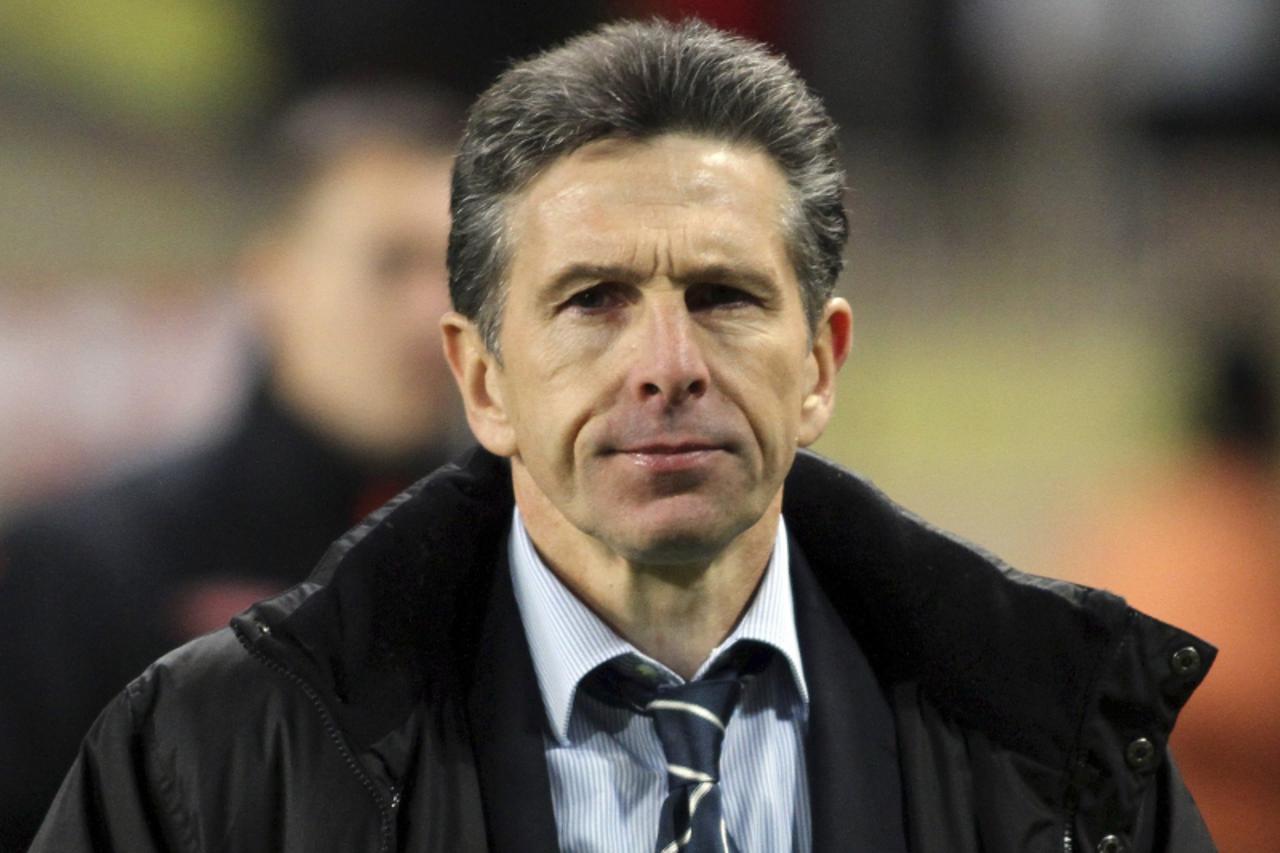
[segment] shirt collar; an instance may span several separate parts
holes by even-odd
[[[615,632],[561,582],[538,555],[516,507],[507,548],[515,593],[543,700],[553,733],[559,744],[567,746],[569,723],[577,688],[582,678],[601,664],[621,656],[634,655],[669,679],[682,680],[665,666],[645,655]],[[772,646],[786,659],[801,700],[807,707],[809,696],[803,672],[794,615],[786,524],[780,517],[772,555],[759,586],[743,616],[728,637],[714,649],[694,677],[698,678],[725,652],[741,640],[752,640]]]

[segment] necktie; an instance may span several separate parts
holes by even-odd
[[[741,692],[741,682],[737,677],[701,680],[676,686],[659,687],[654,697],[648,701],[645,710],[652,718],[664,751],[668,775],[668,795],[663,805],[656,850],[660,853],[735,853],[737,849],[729,838],[723,815],[719,782],[719,759],[725,731]]]
[[[711,667],[706,678],[677,685],[656,685],[619,657],[601,666],[583,681],[583,687],[600,701],[651,717],[663,749],[668,775],[668,795],[661,809],[656,853],[740,853],[725,827],[719,782],[719,763],[724,734],[745,686],[760,674],[774,657],[770,648],[752,641],[740,641]]]

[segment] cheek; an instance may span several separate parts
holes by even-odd
[[[516,340],[518,355],[512,354],[512,362],[518,359],[523,368],[508,384],[518,394],[525,398],[521,407],[525,422],[531,425],[537,423],[547,439],[563,440],[566,434],[576,435],[594,413],[608,407],[625,376],[628,359],[635,356],[635,346],[620,339],[615,329],[609,326],[582,328],[566,324],[554,326],[535,341]]]
[[[726,353],[724,363],[727,369],[724,385],[739,397],[742,408],[763,440],[781,433],[793,433],[798,422],[804,391],[803,361],[780,346],[763,352],[758,347]],[[794,434],[786,437],[787,444],[794,440]]]
[[[505,389],[506,406],[514,426],[518,453],[531,470],[559,478],[565,477],[572,468],[584,422],[588,419],[590,410],[584,399],[588,373],[549,372],[544,369],[527,369],[508,375]],[[536,368],[543,366],[540,358],[529,367]]]
[[[538,354],[541,370],[545,380],[553,383],[561,381],[571,385],[601,379],[618,369],[621,362],[625,361],[628,351],[634,353],[636,347],[623,333],[620,323],[602,322],[598,324],[556,323],[545,336]]]

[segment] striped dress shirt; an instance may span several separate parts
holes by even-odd
[[[514,589],[547,716],[545,748],[560,849],[566,853],[653,853],[661,809],[667,794],[667,772],[661,744],[649,718],[601,701],[578,687],[583,678],[598,666],[612,660],[648,681],[679,684],[684,680],[664,665],[640,652],[603,622],[556,577],[538,555],[516,509],[508,545]],[[785,523],[780,520],[772,556],[754,598],[739,623],[694,675],[696,681],[739,641],[754,641],[771,647],[775,652],[762,674],[748,682],[726,732],[721,759],[721,786],[725,817],[730,834],[741,851],[809,853],[811,832],[804,742],[809,703],[795,624]]]

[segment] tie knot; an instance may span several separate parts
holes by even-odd
[[[724,820],[719,784],[719,762],[725,732],[746,683],[764,670],[773,656],[770,648],[752,641],[739,641],[709,668],[710,677],[679,685],[656,686],[629,658],[617,658],[595,669],[581,685],[598,700],[650,716],[663,749],[667,772],[668,794],[664,800],[656,849],[661,853],[673,851],[737,851]]]
[[[741,693],[741,681],[737,678],[719,678],[701,680],[680,685],[660,687],[644,708],[652,718],[664,751],[671,786],[717,781],[719,777],[719,759],[725,731]]]

